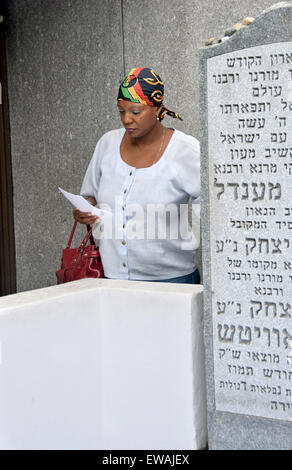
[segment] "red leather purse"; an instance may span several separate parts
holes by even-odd
[[[61,268],[56,271],[57,280],[57,284],[69,282],[86,278],[101,278],[104,276],[102,263],[98,247],[95,244],[92,234],[92,228],[87,224],[87,234],[78,248],[71,248],[72,239],[77,225],[77,221],[75,221],[73,227],[67,246],[63,251],[62,257]],[[88,240],[90,240],[90,244],[87,245]]]

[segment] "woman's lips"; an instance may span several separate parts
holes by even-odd
[[[133,134],[131,133],[135,132],[136,129],[134,128],[126,128],[126,132],[130,134]]]

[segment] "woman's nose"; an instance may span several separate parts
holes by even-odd
[[[122,121],[124,124],[124,125],[128,124],[132,122],[132,118],[130,114],[130,113],[125,112],[125,113],[122,114]]]

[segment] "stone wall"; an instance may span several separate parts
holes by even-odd
[[[153,67],[164,79],[166,90],[165,104],[171,109],[176,109],[185,121],[179,123],[166,118],[165,123],[200,138],[199,123],[198,50],[211,36],[221,37],[225,30],[246,16],[256,16],[273,3],[269,0],[251,1],[211,0],[207,3],[194,0],[81,0],[52,0],[48,2],[41,0],[7,0],[8,25],[7,48],[14,196],[14,205],[18,292],[55,284],[55,271],[59,267],[61,251],[67,241],[72,225],[72,207],[58,192],[58,186],[75,193],[79,190],[85,170],[93,152],[97,140],[105,131],[121,126],[116,109],[116,95],[119,82],[130,67],[144,65]],[[75,239],[79,241],[81,234],[80,230]]]

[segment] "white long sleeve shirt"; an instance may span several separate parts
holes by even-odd
[[[92,196],[96,199],[98,207],[110,211],[112,216],[105,217],[104,222],[93,234],[100,239],[99,245],[105,276],[111,278],[137,280],[151,280],[168,279],[185,275],[194,271],[196,267],[196,258],[199,242],[188,225],[188,203],[190,198],[199,208],[200,178],[200,153],[198,140],[180,131],[175,130],[160,160],[150,167],[137,169],[124,162],[120,154],[120,145],[126,129],[117,129],[106,133],[98,142],[84,178],[80,194],[85,197]]]

